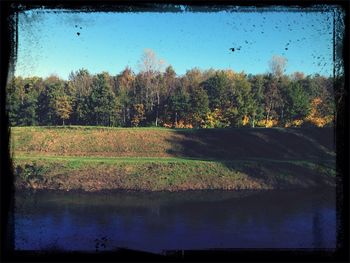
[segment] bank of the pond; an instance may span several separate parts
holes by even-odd
[[[255,160],[225,161],[227,162],[176,159],[144,159],[132,158],[127,160],[97,159],[91,158],[87,159],[71,158],[29,158],[19,158],[15,160],[16,187],[20,189],[27,188],[34,189],[94,191],[120,189],[150,191],[172,191],[214,189],[232,190],[253,189],[282,189],[333,186],[335,177],[334,170],[331,165],[300,161],[281,161]]]
[[[227,129],[181,130],[142,128],[124,129],[120,128],[86,127],[18,127],[11,129],[11,155],[12,153],[16,188],[21,189],[78,190],[89,191],[112,190],[119,189],[149,191],[171,191],[217,189],[229,190],[236,189],[280,189],[331,186],[335,185],[335,158],[332,129]]]

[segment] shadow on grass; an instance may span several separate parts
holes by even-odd
[[[279,160],[284,160],[325,159],[332,159],[336,156],[334,153],[335,149],[333,141],[333,131],[331,128],[289,129],[284,129],[272,128],[268,129],[260,128],[247,128],[243,129],[200,129],[190,132],[186,130],[175,130],[175,133],[181,135],[182,141],[176,138],[168,140],[173,146],[166,152],[172,155],[186,158],[231,160],[249,158],[259,158]]]
[[[334,133],[333,128],[291,128],[287,129],[279,128],[243,128],[239,129],[201,129],[189,131],[174,130],[176,134],[181,136],[181,141],[177,138],[167,140],[172,146],[166,153],[186,159],[208,160],[220,163],[232,170],[247,174],[255,179],[267,181],[269,184],[282,186],[286,184],[307,185],[314,185],[315,181],[325,185],[333,184],[335,173],[335,156]]]

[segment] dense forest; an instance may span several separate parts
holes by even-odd
[[[146,50],[140,61],[140,71],[136,74],[127,66],[120,74],[113,76],[106,72],[93,75],[85,69],[72,72],[67,81],[53,75],[46,78],[34,77],[25,78],[15,77],[10,80],[7,86],[7,110],[11,126],[52,125],[91,125],[131,127],[144,126],[156,126],[186,128],[218,128],[247,126],[252,127],[267,127],[316,126],[321,127],[333,124],[335,108],[332,78],[317,75],[305,76],[301,71],[285,76],[286,58],[274,56],[269,63],[270,73],[252,75],[230,70],[201,70],[196,68],[189,70],[183,76],[178,76],[171,65],[163,69],[163,64],[151,50]]]

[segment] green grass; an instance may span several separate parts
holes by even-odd
[[[238,160],[222,162],[210,160],[200,160],[173,158],[107,158],[55,157],[25,157],[14,158],[14,166],[23,168],[27,165],[38,167],[38,171],[44,167],[47,173],[43,175],[45,180],[36,182],[39,189],[49,189],[94,191],[106,189],[122,189],[152,191],[171,191],[205,189],[256,189],[304,188],[311,186],[334,185],[334,168],[300,160],[296,161],[253,160]],[[32,183],[19,180],[17,185],[27,185]]]
[[[16,183],[17,188],[27,188],[94,191],[106,189],[120,189],[158,191],[172,191],[202,189],[255,189],[298,188],[326,185],[334,185],[335,169],[335,158],[332,129],[266,129],[262,128],[226,129],[172,129],[152,127],[138,128],[123,128],[80,126],[60,127],[17,127],[11,129],[12,154],[15,168],[19,168]],[[47,171],[46,174],[36,177],[35,171]]]
[[[86,157],[66,156],[62,157],[54,156],[29,156],[22,155],[14,158],[14,160],[31,160],[54,161],[65,161],[79,163],[93,162],[114,163],[126,162],[127,163],[171,163],[175,162],[188,163],[196,163],[200,162],[209,163],[222,163],[226,164],[233,163],[259,163],[263,162],[278,163],[288,163],[300,165],[310,165],[315,164],[311,161],[299,160],[277,160],[261,158],[241,159],[230,160],[210,159],[185,158],[165,157],[101,157]],[[335,163],[330,160],[319,164],[320,166],[329,167],[334,167]]]

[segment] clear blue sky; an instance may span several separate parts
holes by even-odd
[[[186,70],[196,67],[203,69],[231,69],[237,72],[243,71],[247,73],[264,73],[268,71],[268,62],[273,55],[283,55],[288,59],[287,74],[297,71],[313,74],[332,75],[333,29],[332,12],[290,12],[276,9],[262,12],[216,12],[194,13],[189,12],[171,13],[142,12],[136,13],[77,13],[40,9],[20,13],[18,30],[19,44],[15,75],[46,77],[53,73],[67,80],[70,71],[85,68],[92,73],[108,72],[113,75],[120,73],[127,65],[137,73],[140,58],[145,48],[150,48],[161,58],[174,67],[175,71],[181,76]],[[229,48],[235,48],[234,53]]]

